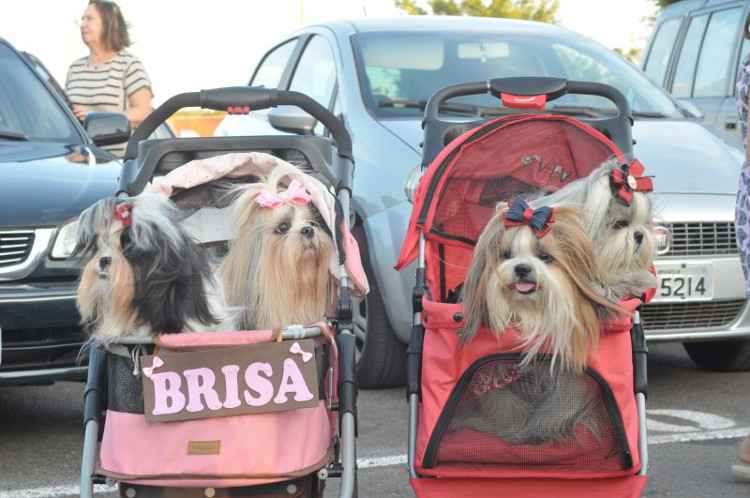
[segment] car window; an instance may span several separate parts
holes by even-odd
[[[633,111],[668,116],[678,116],[679,112],[665,91],[644,77],[642,73],[613,51],[582,37],[532,36],[522,34],[473,32],[461,33],[425,32],[418,33],[379,32],[358,34],[354,37],[360,85],[364,101],[375,114],[385,117],[422,114],[426,103],[438,89],[455,84],[496,78],[522,76],[563,78],[609,84],[620,90],[628,100]],[[614,104],[600,97],[575,95],[567,95],[556,100],[553,105],[584,107],[609,113],[614,109]],[[490,94],[456,97],[452,102],[495,109],[498,105],[497,99]]]
[[[729,67],[734,53],[732,48],[737,35],[741,30],[742,8],[734,8],[716,12],[711,16],[702,47],[697,70],[693,93],[693,97],[722,97],[727,96]]]
[[[279,46],[267,54],[261,62],[254,75],[250,83],[251,86],[261,86],[267,88],[277,88],[287,64],[297,43],[296,38]]]
[[[323,37],[314,36],[308,43],[294,72],[289,89],[306,94],[325,107],[329,107],[336,81],[336,72],[334,58],[327,41]]]
[[[45,85],[41,82],[32,69],[23,62],[17,54],[6,45],[0,43],[0,105],[0,133],[21,134],[31,140],[70,143],[81,143],[81,139],[72,122],[72,118],[66,114]],[[4,140],[0,135],[0,141]]]
[[[654,38],[645,68],[645,72],[652,80],[660,85],[664,83],[664,79],[668,66],[669,60],[679,29],[681,22],[681,18],[673,18],[662,23],[657,32]]]
[[[692,93],[692,89],[696,65],[704,32],[708,21],[708,15],[703,15],[692,18],[678,59],[671,93],[676,97],[681,98],[691,97]]]

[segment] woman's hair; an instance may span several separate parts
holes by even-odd
[[[89,0],[89,5],[95,6],[102,20],[103,27],[102,34],[102,40],[105,46],[111,51],[118,52],[131,45],[127,24],[119,7],[115,2],[107,0]]]

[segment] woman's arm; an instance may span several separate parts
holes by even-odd
[[[138,126],[153,110],[152,103],[152,94],[149,87],[143,87],[128,97],[129,109],[124,113],[134,128]]]

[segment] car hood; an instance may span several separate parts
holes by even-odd
[[[75,217],[84,209],[100,198],[116,194],[121,166],[119,162],[102,154],[90,164],[85,148],[78,146],[69,146],[58,144],[22,143],[0,141],[0,229],[30,227],[55,226]]]
[[[707,194],[736,195],[739,172],[742,166],[743,156],[739,150],[726,144],[698,123],[687,120],[656,119],[654,120],[637,120],[633,128],[634,152],[637,158],[645,165],[647,174],[654,177],[655,193]],[[410,146],[417,154],[421,154],[420,144],[423,138],[420,119],[392,119],[380,121],[382,125]]]

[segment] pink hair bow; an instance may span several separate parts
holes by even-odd
[[[311,200],[311,196],[300,182],[296,180],[292,180],[285,192],[279,193],[275,193],[268,190],[264,190],[258,193],[255,198],[256,202],[263,207],[274,209],[287,202],[300,206],[308,204]]]
[[[302,360],[305,364],[312,359],[314,353],[306,352],[303,350],[298,342],[295,342],[291,347],[289,351],[293,354],[302,354]]]

